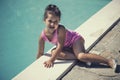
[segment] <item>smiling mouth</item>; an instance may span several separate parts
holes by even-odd
[[[49,27],[50,29],[54,29],[54,27]]]

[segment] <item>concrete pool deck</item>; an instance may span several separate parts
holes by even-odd
[[[80,33],[82,35],[83,35],[86,41],[86,42],[85,46],[87,50],[102,34],[120,17],[120,1],[118,0],[114,0],[112,1],[102,9],[99,11],[84,23],[79,27],[74,31],[76,31]],[[55,71],[45,70],[43,67],[41,70],[39,65],[41,65],[43,64],[39,62],[44,58],[40,58],[29,66],[19,74],[15,77],[12,79],[15,80],[25,79],[36,80],[40,80],[42,76],[39,75],[48,76],[48,78],[43,80],[56,80],[58,76],[58,75],[56,76],[54,75],[60,73],[58,74],[61,75],[61,72],[65,72],[63,71],[68,68],[74,61],[71,62],[66,65],[64,62],[59,65],[57,63],[52,69]],[[84,80],[87,78],[87,80],[89,79],[86,77],[85,77],[87,73],[84,73],[87,71],[84,69],[83,73],[80,73],[82,71],[78,72],[80,71],[74,68],[78,65],[76,65],[72,70],[73,70],[73,72],[69,72],[69,74],[64,77],[63,80],[79,80],[79,79],[81,80],[81,77],[83,78],[84,77],[84,79],[82,80]],[[91,80],[96,80],[93,78],[91,78]],[[85,75],[84,76],[80,76],[81,74]],[[39,71],[40,70],[40,71],[41,72],[37,72],[35,71]],[[81,68],[80,66],[77,68]],[[58,66],[58,67],[56,66],[57,64]],[[76,74],[76,76],[73,75]],[[92,77],[94,77],[93,75]],[[44,76],[43,78],[45,78]],[[43,72],[42,70],[43,69]],[[36,74],[38,75],[35,75]],[[69,75],[70,74],[72,75]],[[54,76],[54,79],[53,77]]]
[[[115,71],[112,69],[106,66],[105,66],[98,64],[93,63],[91,66],[87,66],[85,63],[79,62],[77,63],[67,75],[64,76],[62,80],[120,80],[120,20],[119,20],[112,30],[111,30],[96,44],[90,51],[91,53],[95,53],[100,55],[106,58],[113,58],[117,60],[118,62],[117,70]],[[115,0],[111,1],[107,6],[102,9],[104,9],[111,6],[112,7],[108,9],[104,12],[102,12],[102,10],[98,12],[98,14],[93,15],[93,17],[92,17],[82,25],[79,27],[84,26],[83,31],[87,30],[88,31],[86,26],[91,26],[90,27],[94,26],[99,27],[97,28],[104,26],[102,27],[109,26],[105,28],[107,28],[111,26],[119,17],[120,19],[120,1],[118,0]],[[91,35],[92,37],[90,38],[97,36],[95,35],[101,34],[102,31],[104,31],[104,29],[100,30],[101,29],[93,30],[92,28],[88,30],[91,31],[95,31],[95,33],[93,34],[86,34],[85,36]],[[98,15],[99,16],[100,14],[103,16],[99,17],[93,18],[95,17],[94,16]],[[79,28],[75,31],[81,31],[81,27],[79,30]],[[89,40],[86,41],[88,41],[87,44],[90,44]],[[118,11],[114,13],[114,10],[116,10]],[[87,33],[85,32],[81,33],[83,34]],[[86,45],[87,49],[89,46]],[[111,17],[106,17],[109,16]],[[85,28],[86,27],[86,30]]]
[[[116,71],[113,70],[115,69],[112,69],[107,66],[102,65],[93,63],[91,66],[87,66],[85,63],[79,62],[75,65],[72,69],[62,80],[120,80],[120,20],[119,23],[109,32],[103,37],[101,41],[99,41],[99,43],[94,46],[92,50],[89,51],[92,53],[100,53],[98,54],[106,58],[113,58],[117,60],[118,62],[118,67]]]

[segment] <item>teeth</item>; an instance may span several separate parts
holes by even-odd
[[[54,27],[50,27],[50,29],[54,29]]]
[[[55,28],[51,26],[50,26],[50,28]]]

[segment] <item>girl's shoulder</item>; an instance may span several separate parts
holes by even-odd
[[[59,36],[61,33],[62,35],[66,33],[66,30],[64,26],[63,25],[59,25],[57,32]]]
[[[63,29],[65,29],[64,25],[59,24],[58,30]]]
[[[42,30],[40,36],[40,37],[42,40],[46,40],[46,37],[45,32],[46,31]]]

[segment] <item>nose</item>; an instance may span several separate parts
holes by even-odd
[[[52,21],[50,25],[53,26],[54,26],[54,23]]]

